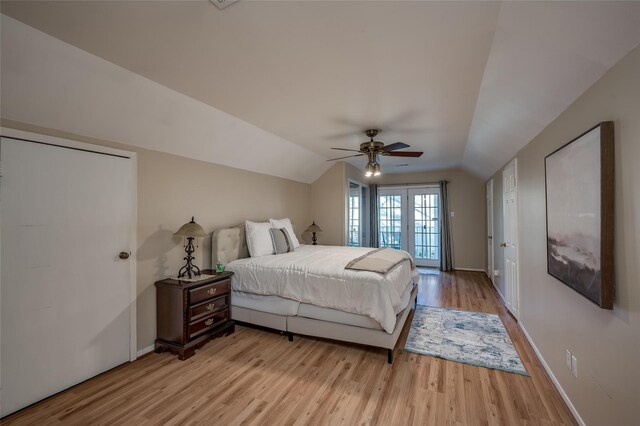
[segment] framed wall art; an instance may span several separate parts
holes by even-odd
[[[599,124],[545,157],[546,212],[547,226],[547,272],[603,309],[613,309],[614,295],[614,127],[612,121]]]

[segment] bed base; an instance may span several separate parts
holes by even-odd
[[[281,331],[286,333],[289,341],[293,341],[293,335],[297,334],[342,341],[387,349],[387,360],[390,365],[393,361],[394,349],[409,315],[417,300],[418,285],[414,282],[409,302],[406,308],[398,314],[396,325],[392,333],[388,333],[382,330],[377,330],[297,316],[285,316],[234,306],[232,308],[232,320],[239,321]]]

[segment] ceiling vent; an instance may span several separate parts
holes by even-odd
[[[210,0],[211,2],[212,3],[217,6],[221,10],[234,3],[238,1],[239,0]]]

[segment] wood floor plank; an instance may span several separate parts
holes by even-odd
[[[43,424],[87,425],[92,424],[126,425],[191,424],[249,425],[274,424],[282,425],[337,424],[387,425],[391,424],[478,425],[576,424],[573,418],[514,319],[505,308],[485,274],[461,271],[437,274],[421,271],[418,304],[499,314],[530,376],[503,372],[402,351],[412,315],[402,331],[393,365],[386,364],[386,350],[301,336],[297,336],[292,344],[280,333],[240,326],[233,335],[210,342],[189,359],[183,362],[168,353],[148,355],[135,362],[114,369],[2,420],[2,425]]]

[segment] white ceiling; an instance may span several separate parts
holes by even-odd
[[[415,171],[462,166],[485,178],[494,172],[640,41],[640,2],[525,2],[503,3],[496,2],[296,1],[241,1],[221,11],[206,0],[185,2],[2,2],[2,12],[84,50],[241,119],[329,159],[341,155],[329,147],[355,147],[365,139],[360,131],[373,126],[384,130],[378,139],[388,144],[399,140],[426,152],[421,159],[383,159],[383,171]],[[356,158],[351,164],[362,166],[364,161]]]

